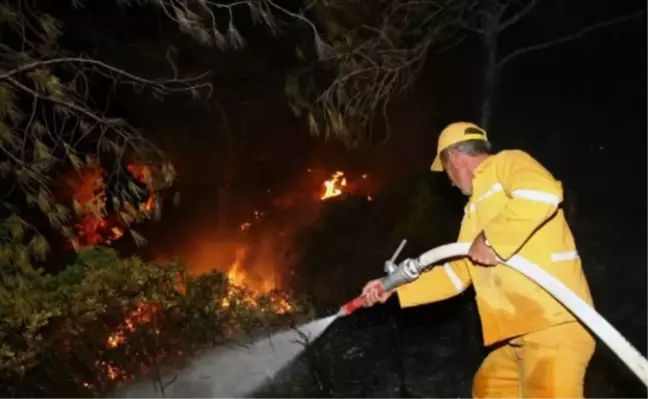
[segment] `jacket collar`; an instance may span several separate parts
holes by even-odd
[[[475,177],[481,173],[491,164],[493,160],[493,157],[494,156],[490,155],[480,163],[475,169],[473,173],[474,177]]]

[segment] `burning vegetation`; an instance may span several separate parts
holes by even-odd
[[[157,199],[158,193],[150,189],[156,170],[149,165],[139,164],[128,164],[126,169],[140,186],[132,184],[132,191],[139,193],[139,203],[125,202],[120,208],[116,202],[107,207],[107,193],[104,168],[95,163],[90,163],[83,168],[72,170],[61,178],[59,184],[59,197],[71,201],[79,219],[73,224],[74,235],[70,240],[70,245],[76,248],[85,248],[98,245],[110,245],[122,238],[127,228],[133,221],[140,222],[151,219],[160,212]],[[188,245],[188,251],[181,251],[180,257],[189,260],[191,272],[202,273],[216,268],[227,274],[235,285],[240,285],[259,293],[266,293],[279,287],[275,277],[279,267],[273,255],[267,251],[262,254],[255,254],[257,263],[265,263],[269,267],[261,267],[263,276],[251,276],[248,270],[256,268],[250,264],[249,257],[251,244],[246,236],[254,226],[262,222],[266,212],[255,209],[250,218],[239,224],[238,230],[242,237],[235,239],[232,246],[221,237],[212,237],[198,238],[195,243]],[[358,187],[358,183],[350,183],[345,173],[338,170],[319,183],[318,196],[320,201],[325,201],[351,193]],[[366,180],[369,176],[363,173],[359,180]],[[282,238],[287,234],[281,230],[278,234]],[[371,196],[367,195],[367,200],[371,200]]]
[[[61,201],[69,202],[77,215],[77,219],[73,226],[74,234],[70,237],[69,244],[76,249],[99,245],[109,245],[123,236],[126,229],[132,222],[139,222],[153,218],[159,210],[156,203],[157,194],[153,188],[151,166],[142,164],[128,164],[126,170],[133,176],[128,185],[130,191],[139,202],[135,203],[114,197],[109,202],[107,186],[105,179],[106,173],[105,169],[93,158],[83,167],[72,169],[58,180],[57,189],[57,196]]]
[[[248,220],[242,220],[226,240],[195,235],[195,246],[184,243],[189,250],[180,258],[184,262],[144,262],[138,258],[120,258],[110,246],[122,239],[128,226],[120,214],[126,206],[106,207],[106,203],[112,204],[102,168],[97,165],[88,165],[65,175],[58,192],[77,207],[77,220],[73,222],[74,244],[79,252],[78,261],[55,275],[34,274],[14,289],[2,291],[4,300],[0,303],[0,337],[14,337],[6,342],[0,355],[0,394],[11,397],[18,388],[26,396],[101,396],[116,386],[143,374],[155,377],[162,364],[181,362],[196,351],[227,342],[236,336],[257,330],[261,326],[270,330],[308,319],[310,309],[285,292],[282,279],[289,271],[283,251],[290,242],[290,232],[272,223],[277,204],[251,211]],[[367,177],[350,178],[345,172],[328,173],[314,170],[304,175],[312,177],[313,185],[300,193],[303,207],[312,211],[312,218],[304,218],[302,213],[293,214],[292,219],[311,224],[326,203],[350,195],[367,195],[357,185]],[[154,177],[154,168],[130,164],[127,169],[141,186],[141,200],[129,205],[144,215],[138,220],[154,217],[158,202],[155,192],[147,191],[147,179]],[[283,204],[297,203],[285,197]],[[293,234],[301,228],[292,223]],[[47,380],[47,388],[39,388]]]
[[[234,321],[243,311],[257,318],[264,314],[278,316],[299,313],[300,307],[283,292],[280,275],[286,271],[285,259],[280,259],[278,248],[287,242],[286,231],[270,230],[264,220],[266,212],[254,209],[250,218],[239,224],[237,236],[224,240],[220,237],[208,238],[197,234],[194,245],[189,244],[179,258],[186,264],[189,283],[174,281],[175,290],[169,291],[169,281],[160,282],[166,291],[166,301],[169,295],[177,297],[171,302],[180,303],[195,300],[197,281],[201,281],[203,291],[212,293],[201,299],[217,326],[223,339],[245,328]],[[178,344],[185,324],[195,323],[196,319],[177,324],[177,319],[185,319],[191,315],[177,313],[179,308],[160,301],[142,298],[132,304],[125,317],[107,334],[99,356],[93,363],[108,382],[120,383],[134,377],[136,367],[140,372],[148,372],[163,360],[181,356],[192,349]],[[134,186],[132,191],[139,193],[139,202],[114,206],[106,212],[107,193],[104,170],[99,165],[91,164],[84,168],[72,171],[63,177],[58,195],[71,200],[79,217],[73,226],[75,234],[70,245],[82,250],[97,246],[109,246],[121,238],[131,222],[151,219],[159,211],[156,191],[148,190],[155,172],[149,165],[129,164],[126,169],[140,186]],[[316,189],[318,201],[312,202],[310,206],[316,209],[323,203],[337,197],[354,193],[359,183],[350,180],[343,171],[337,171],[321,181]],[[114,359],[123,351],[145,358],[138,366],[120,363]],[[143,335],[150,341],[168,342],[164,348],[143,349]],[[78,381],[79,385],[90,391],[100,390],[97,381]],[[356,180],[366,180],[369,176],[365,174]],[[223,276],[225,281],[218,280],[217,275]],[[216,269],[222,274],[213,274]]]

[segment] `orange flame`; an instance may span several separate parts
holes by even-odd
[[[324,191],[320,199],[323,200],[341,195],[344,189],[347,185],[347,181],[343,171],[336,171],[332,176],[332,178],[324,182]]]
[[[156,310],[155,305],[148,305],[143,303],[138,305],[138,307],[126,317],[123,323],[119,326],[115,332],[108,337],[107,342],[107,346],[110,348],[115,348],[125,342],[127,332],[131,333],[135,331],[136,325],[150,322],[151,318],[151,312]]]
[[[229,307],[232,299],[237,296],[241,304],[247,306],[254,308],[259,306],[258,301],[258,297],[262,294],[266,294],[275,288],[274,282],[269,279],[264,278],[261,282],[252,280],[248,275],[243,268],[243,263],[247,254],[247,247],[243,246],[236,249],[236,259],[228,269],[226,276],[229,281],[229,288],[226,297],[222,299],[221,304],[223,308]],[[137,326],[150,322],[152,313],[158,310],[156,304],[150,304],[140,303],[138,307],[127,315],[124,320],[113,333],[108,336],[106,343],[107,348],[115,348],[126,342],[127,335],[134,332]],[[271,298],[278,313],[287,313],[294,310],[288,299],[276,295]],[[110,368],[109,365],[102,364],[109,378],[114,379],[121,375],[114,370]],[[249,292],[242,299],[238,296],[244,290]]]
[[[117,215],[120,210],[115,210],[115,214],[106,215],[105,210],[107,199],[104,175],[105,171],[97,162],[90,160],[88,164],[78,169],[73,169],[61,177],[58,186],[57,198],[73,201],[79,216],[78,222],[74,223],[75,236],[70,243],[74,247],[83,247],[104,244],[110,244],[123,236],[125,228],[119,224]],[[156,197],[153,188],[153,178],[151,169],[148,165],[130,164],[126,167],[134,179],[147,186],[148,190],[148,198],[139,204],[139,212],[146,218],[150,218],[156,206]]]
[[[231,306],[259,307],[259,296],[272,292],[276,283],[273,276],[275,263],[272,250],[267,251],[261,250],[257,254],[255,249],[254,259],[248,256],[248,243],[222,241],[220,236],[211,241],[202,236],[195,251],[187,251],[192,254],[186,258],[195,262],[195,268],[191,267],[189,272],[198,274],[212,270],[214,265],[229,265],[229,267],[219,267],[225,274],[229,282],[228,293],[220,301],[219,306],[225,309]],[[107,339],[106,344],[107,348],[115,348],[125,343],[129,336],[138,326],[151,320],[151,305],[142,304],[125,318],[123,322]],[[338,170],[322,183],[320,179],[316,184],[322,184],[319,200],[324,200],[357,191],[357,181],[348,181],[345,172]],[[129,165],[128,169],[139,182],[151,187],[151,170],[145,165]],[[271,298],[275,310],[281,313],[288,313],[295,310],[289,299],[273,294]],[[127,377],[124,373],[111,364],[102,363],[97,365],[108,378],[121,380]],[[254,227],[265,214],[255,209],[253,214],[238,227],[241,232],[245,232]],[[123,235],[123,229],[116,226],[110,227],[106,221],[102,219],[97,223],[109,231],[114,241]],[[146,202],[140,204],[140,211],[152,211],[156,205],[155,192],[150,192]],[[361,180],[368,180],[369,174],[361,174]],[[313,201],[312,185],[308,195]],[[371,202],[372,197],[367,194],[366,199]],[[267,248],[273,248],[271,243]],[[92,186],[87,191],[92,191]]]
[[[252,291],[242,299],[242,303],[251,307],[258,307],[257,297],[262,294],[266,294],[275,288],[274,282],[269,279],[263,279],[261,282],[253,285],[251,280],[243,268],[243,264],[247,251],[247,247],[241,247],[236,250],[236,259],[229,269],[226,274],[229,284],[228,296],[222,300],[221,305],[225,308],[229,307],[231,299],[243,289]],[[273,296],[272,299],[276,308],[279,313],[287,313],[294,310],[291,304],[284,298]],[[255,285],[256,289],[252,288]]]
[[[137,180],[141,183],[146,185],[149,191],[147,200],[139,204],[139,208],[140,212],[147,214],[153,211],[155,207],[156,198],[155,193],[153,189],[153,177],[151,169],[148,165],[142,164],[128,164],[127,169],[133,176]]]

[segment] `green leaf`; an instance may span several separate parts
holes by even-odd
[[[77,156],[71,152],[69,151],[67,155],[68,155],[68,159],[69,159],[73,167],[78,170],[82,168],[83,164],[83,161]]]
[[[147,240],[141,235],[132,229],[129,229],[129,231],[135,242],[138,246],[143,246],[147,244]]]
[[[25,232],[25,227],[24,222],[17,214],[11,214],[4,222],[5,227],[9,230],[10,238],[15,242],[20,241],[23,239]]]
[[[45,258],[49,250],[49,245],[45,237],[40,234],[35,234],[30,241],[28,245],[31,251],[37,259],[41,260],[45,260]]]

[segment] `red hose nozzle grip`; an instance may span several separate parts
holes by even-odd
[[[345,316],[349,315],[359,309],[365,307],[365,295],[363,294],[348,302],[341,307],[338,313],[341,316]],[[377,296],[381,296],[383,292],[383,289],[381,285],[379,285],[375,288]]]
[[[343,305],[338,313],[343,316],[346,316],[354,312],[359,309],[364,307],[364,302],[365,298],[364,295],[361,295]]]

